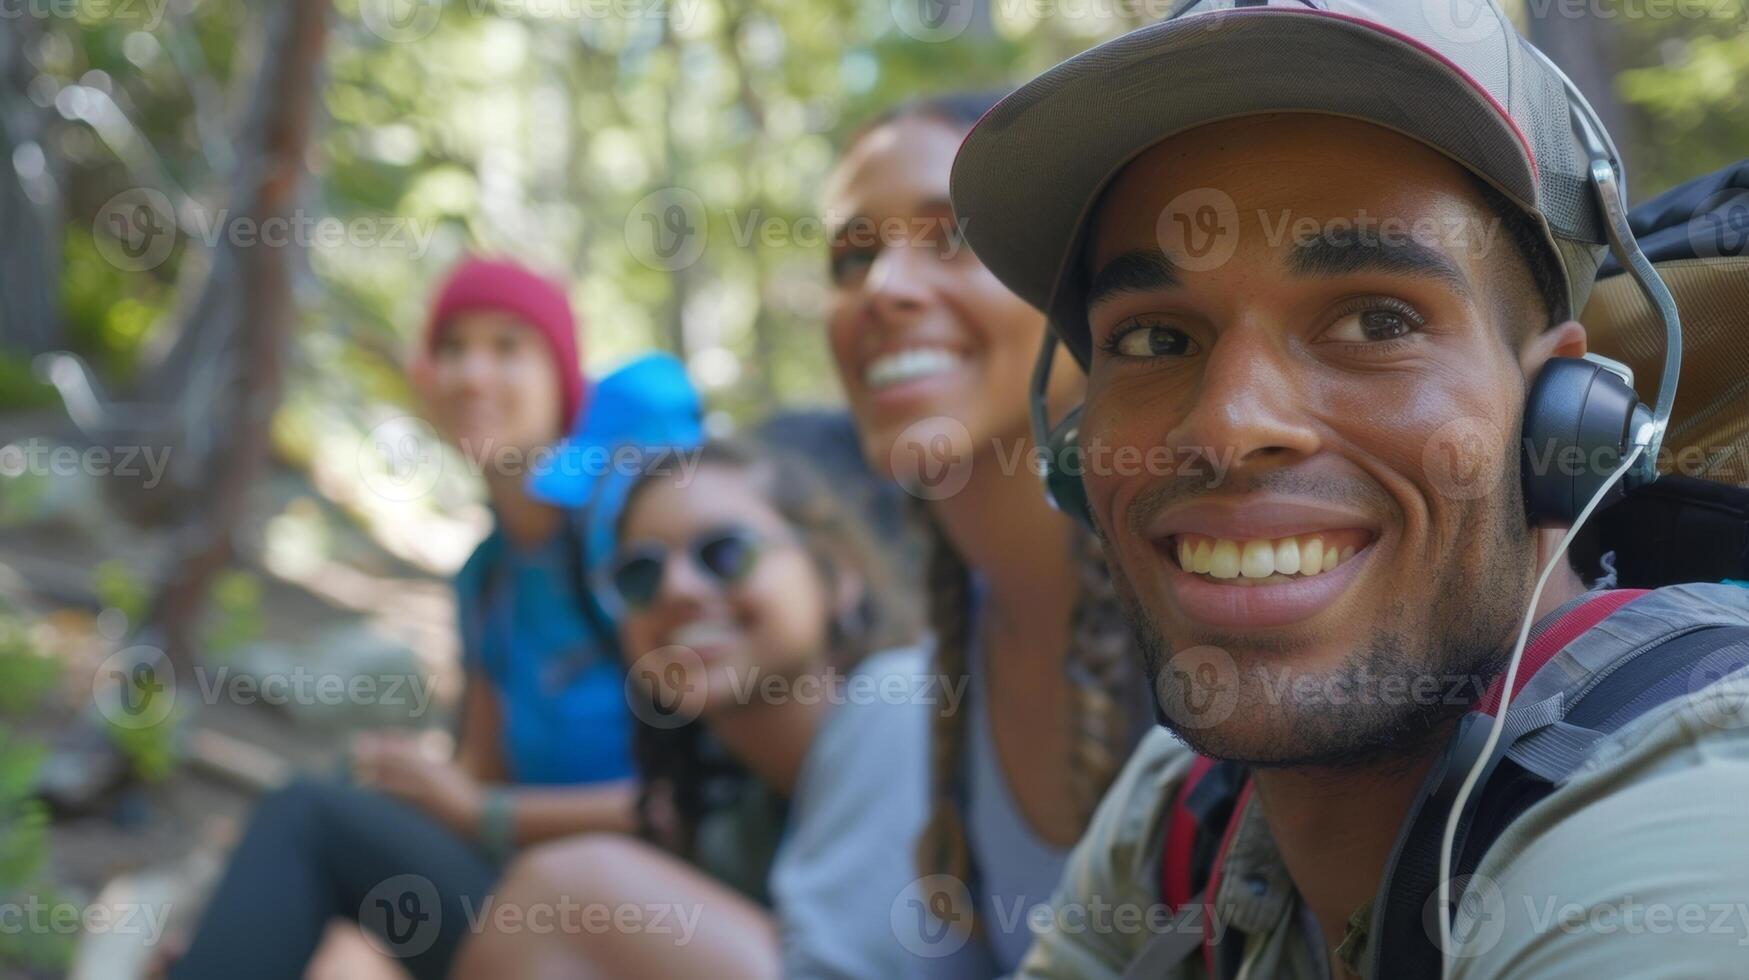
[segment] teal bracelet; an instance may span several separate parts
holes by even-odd
[[[510,793],[501,789],[487,789],[482,797],[477,833],[482,847],[492,858],[500,863],[506,863],[515,850],[514,800]]]

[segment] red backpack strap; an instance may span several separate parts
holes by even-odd
[[[1215,764],[1213,759],[1198,754],[1194,759],[1175,796],[1161,853],[1160,874],[1160,894],[1169,911],[1175,912],[1190,901],[1196,893],[1194,875],[1194,853],[1198,827],[1197,817],[1188,804],[1189,796]]]
[[[1203,954],[1208,977],[1217,977],[1214,959],[1214,918],[1217,913],[1216,898],[1222,877],[1223,868],[1229,849],[1252,793],[1254,783],[1248,776],[1236,799],[1231,816],[1223,833],[1214,859],[1206,889],[1208,912],[1203,918]]]
[[[1582,603],[1569,611],[1527,646],[1514,679],[1514,698],[1547,662],[1574,640],[1630,601],[1646,594],[1648,589],[1619,589],[1607,591]],[[1496,677],[1473,710],[1493,716],[1500,705],[1504,680],[1504,674]]]

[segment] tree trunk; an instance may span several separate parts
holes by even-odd
[[[31,17],[13,18],[0,33],[0,168],[10,172],[0,182],[0,350],[33,354],[64,347],[58,307],[59,265],[59,217],[52,165],[44,139],[46,114],[28,98],[27,91],[37,73],[26,56],[41,35],[41,28]]]
[[[1622,154],[1630,158],[1623,161],[1629,173],[1634,172],[1637,161],[1632,158],[1638,146],[1638,119],[1616,96],[1614,81],[1621,69],[1619,29],[1593,12],[1580,14],[1558,10],[1552,5],[1533,5],[1528,21],[1530,40],[1565,72],[1593,107]]]
[[[155,596],[146,622],[178,669],[191,664],[196,646],[196,630],[213,577],[234,558],[233,541],[269,455],[270,423],[281,397],[284,358],[295,319],[291,283],[295,245],[270,245],[252,238],[246,247],[222,235],[203,289],[152,387],[162,396],[202,410],[181,414],[210,435],[193,462],[202,474],[176,535],[171,571]],[[247,222],[255,232],[292,219],[316,100],[318,72],[327,31],[329,0],[284,0],[266,16],[263,56],[238,142],[238,167],[230,197],[232,222]],[[211,393],[187,388],[188,379],[197,375],[211,379]],[[190,366],[202,361],[221,367],[202,372]]]

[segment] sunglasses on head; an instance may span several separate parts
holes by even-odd
[[[761,536],[749,528],[731,525],[707,530],[696,535],[684,546],[695,567],[721,585],[733,585],[743,580],[754,568],[762,547]],[[629,547],[621,551],[611,568],[610,579],[614,589],[628,608],[639,609],[649,606],[659,594],[667,565],[670,549],[665,545],[649,543]]]

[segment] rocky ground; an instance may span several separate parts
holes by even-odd
[[[291,568],[252,556],[245,564],[260,587],[249,636],[201,665],[177,686],[174,762],[162,780],[128,780],[56,816],[48,832],[47,875],[58,901],[149,910],[167,920],[169,933],[187,928],[254,798],[293,773],[337,771],[350,733],[380,724],[446,727],[459,688],[452,598],[441,576],[394,558],[342,518],[327,523],[345,538]],[[0,520],[0,597],[31,620],[35,645],[60,661],[60,681],[52,697],[13,728],[54,748],[42,775],[49,788],[107,783],[102,770],[113,762],[93,685],[131,640],[126,618],[100,600],[98,568],[109,562],[149,579],[165,551],[162,535],[125,524],[107,511],[94,485],[58,480],[51,499],[25,519]],[[137,930],[126,935],[118,928],[79,936],[71,976],[118,980],[140,975],[150,954]],[[279,513],[288,499],[313,509],[332,509],[298,477],[282,471],[268,488],[266,513]],[[404,681],[415,675],[427,686],[418,690]],[[18,975],[0,962],[0,976]]]

